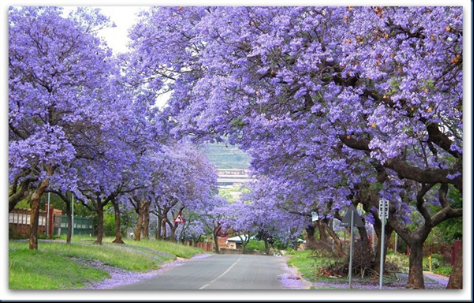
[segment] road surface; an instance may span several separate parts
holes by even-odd
[[[144,279],[136,283],[117,287],[114,289],[143,290],[190,290],[209,289],[232,290],[255,290],[284,289],[283,277],[289,274],[284,265],[285,259],[280,257],[253,255],[222,255],[216,254],[205,258],[193,259],[180,263],[179,266],[171,266],[161,273],[151,278]]]

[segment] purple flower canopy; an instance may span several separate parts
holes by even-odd
[[[221,219],[237,230],[278,234],[291,239],[308,225],[312,211],[317,212],[321,220],[339,219],[350,204],[362,204],[364,221],[375,225],[378,221],[376,205],[379,199],[391,200],[391,223],[398,234],[409,223],[421,226],[429,219],[433,227],[450,216],[458,216],[462,209],[448,210],[456,201],[456,193],[462,193],[463,127],[463,7],[342,7],[235,7],[153,7],[143,12],[129,32],[130,52],[115,56],[96,34],[97,29],[113,25],[96,9],[80,8],[63,18],[60,7],[11,7],[9,13],[9,180],[15,190],[29,184],[36,188],[45,179],[50,188],[61,192],[72,191],[85,203],[115,197],[125,204],[134,196],[154,201],[152,208],[161,216],[172,216],[181,208],[203,215],[200,223],[194,224],[197,233]],[[214,169],[195,148],[185,142],[224,141],[237,145],[252,156],[251,168],[258,183],[250,185],[250,193],[240,201],[224,206],[216,194]],[[155,103],[163,95],[169,96],[166,106],[160,108]],[[447,215],[436,216],[433,206],[445,210]]]

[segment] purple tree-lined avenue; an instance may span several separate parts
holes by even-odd
[[[423,288],[421,256],[422,245],[433,226],[448,218],[462,216],[462,209],[452,209],[449,191],[462,192],[462,8],[458,7],[207,7],[168,7],[152,9],[131,32],[133,49],[140,53],[137,65],[149,79],[161,79],[155,84],[164,91],[173,90],[168,103],[170,114],[177,125],[174,130],[177,135],[187,134],[202,140],[228,137],[231,143],[238,144],[253,156],[253,166],[257,174],[270,176],[281,184],[291,184],[292,200],[283,197],[285,203],[303,203],[299,211],[317,210],[324,218],[340,217],[338,212],[348,205],[362,203],[368,221],[374,224],[380,234],[380,221],[375,213],[379,198],[389,199],[392,203],[389,222],[388,236],[394,229],[411,247],[409,287]],[[406,227],[412,212],[419,212],[423,222],[413,234]],[[428,204],[441,205],[441,210],[431,213]]]
[[[95,33],[99,28],[112,25],[98,10],[80,9],[63,18],[60,8],[14,7],[9,10],[9,152],[10,210],[22,199],[31,195],[32,220],[31,249],[37,249],[37,220],[40,195],[47,189],[67,197],[67,192],[73,192],[79,201],[98,214],[100,227],[105,204],[112,203],[119,217],[120,206],[134,208],[139,217],[134,238],[147,237],[150,211],[158,218],[157,239],[177,240],[177,233],[197,238],[211,228],[217,244],[216,232],[221,228],[261,235],[264,240],[273,235],[292,242],[305,229],[310,243],[317,228],[322,241],[332,237],[338,255],[343,256],[342,246],[332,224],[341,220],[350,205],[361,206],[364,223],[374,226],[378,239],[373,269],[380,273],[381,237],[388,239],[394,230],[411,248],[408,288],[423,288],[422,247],[433,227],[450,218],[462,217],[463,159],[463,7],[334,7],[153,7],[143,12],[130,32],[130,52],[115,57]],[[217,197],[215,169],[198,149],[189,142],[220,142],[225,139],[252,155],[251,169],[256,180],[243,200],[229,204]],[[378,211],[379,199],[390,200],[389,219],[383,236]],[[364,249],[371,255],[366,228],[360,227],[359,232]],[[181,227],[172,220],[182,211],[191,220]],[[155,102],[164,95],[168,97],[167,105],[160,109]],[[117,240],[120,244],[120,221],[116,221]],[[311,222],[311,212],[318,213],[319,221]],[[101,244],[102,235],[100,231],[96,243]]]

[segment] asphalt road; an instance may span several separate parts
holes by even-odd
[[[117,289],[140,290],[192,290],[207,289],[236,290],[240,289],[244,290],[257,289],[263,290],[274,289],[283,289],[281,278],[285,271],[282,265],[283,259],[271,256],[249,255],[214,255],[205,258],[186,261],[177,267],[171,267],[162,273],[154,277],[136,283],[114,288]]]

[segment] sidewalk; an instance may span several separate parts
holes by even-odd
[[[445,286],[446,287],[449,281],[449,277],[433,273],[428,271],[424,271],[423,273],[426,281],[426,278],[432,279],[433,280],[440,284]]]

